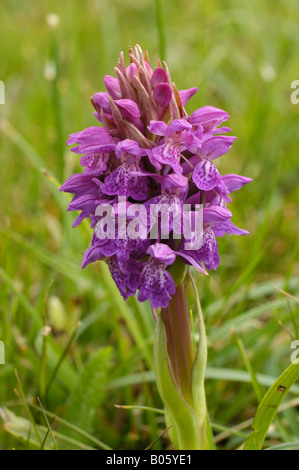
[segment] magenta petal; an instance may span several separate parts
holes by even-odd
[[[161,182],[161,186],[163,190],[168,190],[171,188],[183,188],[187,186],[188,184],[188,178],[184,176],[181,174],[176,173],[172,173],[165,176]]]
[[[109,96],[108,93],[102,92],[98,92],[94,94],[93,98],[96,104],[106,112],[106,113],[111,114],[111,108],[108,96]]]
[[[109,159],[109,153],[88,153],[80,158],[80,163],[84,168],[85,166],[84,172],[85,174],[89,174],[94,176],[98,176],[105,172],[107,169],[107,163]]]
[[[167,245],[160,243],[154,243],[156,244],[150,246],[147,251],[148,254],[153,258],[159,261],[164,264],[169,265],[173,264],[176,258],[176,255],[174,251]]]
[[[140,118],[140,111],[136,103],[133,101],[129,99],[123,99],[121,100],[115,100],[115,103],[118,107],[123,118],[124,118],[130,121],[135,120]]]
[[[240,189],[245,185],[253,181],[251,178],[250,178],[235,174],[227,174],[222,177],[222,179],[224,183],[228,189],[230,193],[236,191]]]
[[[164,108],[168,106],[171,101],[172,97],[172,91],[169,85],[164,83],[162,83],[157,86],[154,91],[154,97],[156,104],[162,108]]]
[[[135,63],[131,63],[126,69],[126,75],[128,80],[132,83],[134,82],[134,78],[135,76],[139,77],[139,73],[137,67]]]
[[[213,230],[216,236],[219,237],[223,236],[226,234],[232,235],[236,235],[240,236],[249,234],[249,232],[245,230],[241,229],[228,220],[229,221],[222,222],[213,226]]]
[[[204,142],[201,148],[200,153],[210,159],[210,160],[214,160],[227,153],[235,140],[236,140],[236,137],[224,136],[216,136]]]
[[[115,151],[117,157],[120,158],[126,157],[128,155],[132,155],[138,158],[137,159],[141,158],[142,152],[137,142],[133,141],[129,139],[125,139],[117,144]]]
[[[192,97],[197,93],[198,89],[199,88],[194,87],[189,89],[179,91],[179,95],[181,100],[182,106],[185,106]]]
[[[208,206],[210,207],[203,208],[203,219],[204,223],[216,223],[225,221],[231,218],[232,214],[230,210],[226,208],[218,206]]]
[[[150,120],[150,125],[148,126],[148,130],[155,135],[164,136],[165,133],[167,129],[167,124],[163,121],[156,121],[152,120],[151,122]]]
[[[173,133],[181,132],[187,130],[191,130],[192,128],[192,126],[184,119],[174,119],[168,127],[165,133],[165,137],[171,137]]]
[[[82,173],[78,173],[70,176],[68,180],[61,186],[60,191],[77,194],[80,193],[81,195],[91,193],[99,190],[98,188],[92,180],[92,178],[90,175],[86,175]]]
[[[211,190],[218,185],[222,183],[221,175],[220,174],[213,163],[208,160],[204,160],[197,164],[193,172],[192,178],[197,187],[202,190],[207,191]]]
[[[189,122],[193,125],[202,125],[205,131],[207,132],[219,126],[223,122],[229,119],[228,113],[220,109],[210,106],[205,106],[193,112],[189,118]]]
[[[134,173],[139,170],[137,164],[127,165],[125,162],[118,167],[109,175],[105,178],[105,182],[101,189],[102,193],[110,196],[114,195],[131,197],[138,201],[145,200],[148,196],[147,182],[144,177],[137,176],[136,177]]]
[[[159,84],[163,83],[167,84],[168,82],[168,78],[166,72],[163,68],[159,67],[157,68],[156,68],[152,75],[151,80],[151,81],[153,88],[156,88]]]
[[[106,75],[104,78],[104,83],[109,94],[113,99],[121,99],[122,97],[122,95],[118,79],[113,77],[109,75]]]
[[[173,170],[177,173],[182,173],[182,169],[180,165],[180,144],[165,143],[152,149],[152,156],[159,162],[163,164],[170,165]]]

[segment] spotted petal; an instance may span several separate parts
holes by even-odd
[[[192,177],[194,182],[198,188],[202,190],[207,191],[211,190],[222,183],[222,179],[220,174],[213,163],[208,160],[203,160],[197,164],[194,170]]]
[[[171,296],[175,294],[175,283],[170,273],[166,270],[167,266],[152,258],[148,263],[146,263],[142,271],[141,280],[139,287],[138,299],[141,303],[149,299],[152,307],[153,308],[167,308]]]

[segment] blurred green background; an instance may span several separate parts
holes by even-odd
[[[47,429],[35,397],[40,396],[45,409],[57,416],[53,425],[59,449],[104,447],[135,449],[145,449],[165,428],[163,415],[151,410],[114,408],[115,404],[162,408],[152,370],[152,346],[154,323],[148,305],[138,305],[135,299],[123,302],[101,263],[80,272],[81,254],[90,243],[91,234],[87,225],[70,229],[74,214],[66,213],[68,199],[59,192],[57,184],[79,169],[76,159],[64,145],[69,134],[95,124],[89,98],[95,91],[104,91],[103,75],[112,74],[120,52],[137,43],[148,50],[153,66],[160,54],[155,1],[151,0],[64,0],[2,0],[0,6],[0,78],[6,86],[6,104],[0,106],[0,179],[1,197],[0,220],[0,338],[6,347],[6,364],[0,367],[0,449],[39,449]],[[221,159],[219,168],[225,173],[240,173],[253,178],[254,182],[233,196],[233,222],[252,233],[246,237],[225,237],[219,241],[221,267],[207,279],[195,274],[206,319],[209,341],[209,367],[207,373],[207,399],[219,449],[234,449],[240,446],[249,431],[260,397],[290,363],[292,337],[299,340],[299,305],[276,289],[282,289],[296,296],[299,290],[299,217],[298,124],[299,106],[291,104],[291,82],[299,79],[299,1],[236,0],[182,1],[161,0],[167,61],[178,89],[199,86],[199,91],[186,108],[191,111],[199,106],[210,105],[226,109],[231,116],[229,124],[238,139],[229,154]],[[295,387],[268,436],[271,444],[294,441],[299,432],[299,389]],[[252,377],[241,353],[241,339],[253,371]],[[167,448],[169,442],[166,435],[154,448]],[[195,312],[194,296],[188,284],[189,303]],[[54,447],[49,437],[45,447]],[[26,410],[22,392],[30,406]],[[16,368],[21,379],[17,386]],[[234,328],[240,341],[231,333]]]

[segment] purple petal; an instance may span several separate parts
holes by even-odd
[[[139,77],[139,73],[137,67],[135,63],[131,63],[126,69],[126,76],[129,82],[134,83],[134,78],[135,76]]]
[[[91,247],[86,250],[84,254],[81,266],[83,270],[87,265],[95,262],[104,258],[101,252],[101,245],[100,243],[96,243],[91,245]]]
[[[172,90],[169,85],[165,83],[161,83],[155,88],[154,93],[154,97],[156,104],[162,108],[164,108],[168,106],[172,99]]]
[[[60,191],[77,194],[80,193],[81,195],[89,193],[98,193],[98,188],[92,180],[91,176],[82,173],[73,174],[61,187]]]
[[[107,262],[111,275],[121,294],[125,300],[130,296],[134,295],[138,286],[140,278],[140,268],[137,262],[133,260],[129,260],[124,266],[121,266],[117,260],[115,256],[107,260]]]
[[[92,154],[87,154],[81,157],[80,159],[80,163],[84,168],[85,166],[84,173],[87,174],[95,176],[98,176],[102,174],[107,170],[107,166],[106,164],[109,160],[109,153],[90,153]]]
[[[165,133],[165,137],[171,137],[173,134],[184,131],[185,130],[191,130],[192,128],[192,126],[184,119],[174,119],[168,127]]]
[[[119,109],[120,112],[123,118],[129,120],[130,122],[140,118],[140,111],[136,103],[133,101],[129,99],[122,99],[120,100],[115,100],[115,103]]]
[[[164,136],[165,133],[167,129],[167,124],[163,121],[156,121],[152,120],[151,122],[150,120],[150,125],[148,126],[148,130],[155,135]]]
[[[202,266],[200,261],[197,259],[196,252],[190,251],[179,250],[177,253],[178,256],[182,257],[184,261],[186,261],[188,262],[184,264],[190,264],[194,266],[198,271],[205,275],[207,275],[207,273]]]
[[[151,79],[152,87],[155,89],[159,84],[163,83],[167,84],[168,83],[168,79],[166,71],[163,68],[159,67],[157,68],[156,68],[152,75]]]
[[[68,145],[72,145],[78,142],[79,146],[72,149],[74,153],[80,154],[102,150],[102,152],[106,151],[110,151],[114,150],[117,139],[113,138],[106,129],[96,126],[92,126],[80,132],[71,135],[67,142]]]
[[[157,260],[164,264],[169,265],[173,264],[176,258],[176,255],[174,251],[167,245],[160,243],[154,243],[156,244],[150,246],[147,251],[147,252],[150,256],[156,260]]]
[[[211,190],[215,187],[222,183],[221,175],[220,174],[213,163],[208,160],[204,160],[197,164],[193,172],[192,178],[197,187],[202,190],[207,191]]]
[[[159,162],[163,164],[170,165],[173,170],[177,173],[182,173],[182,169],[180,165],[180,143],[166,143],[156,147],[152,149],[152,157]]]
[[[108,93],[102,92],[98,92],[94,94],[93,98],[98,107],[102,108],[106,113],[111,114],[111,107],[108,96],[109,96]]]
[[[226,221],[218,224],[213,225],[213,230],[216,236],[219,237],[224,236],[226,233],[230,235],[238,235],[240,236],[249,234],[249,232],[239,228],[236,226],[230,221]]]
[[[203,239],[204,237],[203,247],[197,252],[198,258],[204,262],[205,266],[208,271],[212,269],[216,270],[218,268],[220,260],[218,250],[218,245],[214,234],[210,226],[204,230]]]
[[[221,177],[224,183],[228,189],[230,193],[236,191],[240,189],[245,185],[253,181],[251,178],[250,178],[235,174],[228,174]]]
[[[192,113],[188,120],[193,125],[202,125],[205,131],[207,132],[212,130],[219,126],[223,122],[229,119],[228,113],[220,109],[210,106],[206,106],[201,108],[200,108]]]
[[[227,153],[235,140],[236,140],[236,137],[224,136],[220,136],[218,137],[214,137],[204,142],[201,148],[200,153],[207,158],[211,160],[217,159],[219,157]]]
[[[134,141],[129,139],[126,139],[118,143],[115,149],[116,156],[120,159],[129,156],[127,155],[132,155],[138,158],[136,159],[138,160],[141,158],[142,152],[137,142]]]
[[[203,208],[203,219],[204,223],[216,223],[225,221],[231,218],[233,216],[232,215],[231,211],[226,208],[218,206],[208,206],[210,207]]]
[[[101,189],[104,194],[111,195],[126,196],[134,198],[137,201],[145,200],[148,196],[148,192],[146,179],[144,177],[136,176],[134,173],[138,171],[138,164],[128,165],[124,163],[118,167],[109,175],[105,179],[104,185]]]
[[[86,194],[88,195],[81,196],[70,203],[68,207],[68,211],[81,210],[90,211],[90,213],[95,212],[95,204],[98,198],[98,195],[92,194]]]
[[[189,89],[179,91],[179,94],[181,101],[183,108],[193,96],[197,93],[198,89],[199,88],[194,87]]]
[[[153,259],[151,259],[143,268],[141,280],[139,287],[138,299],[141,303],[149,299],[153,309],[161,308],[167,308],[172,295],[175,295],[175,284],[173,279],[169,272],[166,270],[167,266]]]
[[[113,77],[109,75],[106,75],[104,78],[104,83],[109,94],[114,100],[121,99],[122,97],[122,95],[118,79]]]

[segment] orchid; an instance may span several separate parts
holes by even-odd
[[[179,449],[211,449],[213,445],[206,407],[203,381],[206,363],[206,344],[204,323],[200,312],[200,339],[197,352],[194,352],[186,294],[184,285],[186,273],[191,265],[205,277],[211,269],[217,270],[220,262],[217,238],[226,234],[244,235],[248,232],[235,226],[232,221],[232,213],[227,207],[231,202],[231,194],[253,180],[247,177],[234,174],[221,175],[214,161],[227,153],[237,138],[226,134],[232,130],[222,124],[229,119],[228,113],[212,106],[205,106],[188,115],[184,107],[198,89],[178,90],[172,80],[166,63],[158,60],[158,67],[153,71],[146,53],[137,46],[129,49],[130,65],[126,66],[122,52],[114,76],[107,75],[104,79],[107,92],[97,92],[91,99],[95,117],[100,124],[71,135],[67,143],[74,146],[72,151],[79,156],[83,172],[70,176],[60,190],[75,194],[67,210],[81,211],[72,226],[77,226],[86,218],[90,218],[93,233],[91,245],[83,255],[82,268],[97,261],[105,262],[120,293],[125,300],[136,294],[139,302],[149,301],[156,321],[156,329],[154,346],[155,368],[158,388],[166,409],[166,420],[174,424],[173,443]]]
[[[126,67],[121,53],[115,77],[108,75],[103,79],[108,92],[96,92],[91,100],[95,110],[95,116],[102,126],[94,126],[71,135],[67,143],[71,145],[78,144],[71,150],[80,156],[80,163],[84,173],[71,176],[61,189],[75,194],[68,210],[82,210],[73,225],[77,226],[85,217],[90,217],[94,230],[99,219],[96,215],[98,204],[114,204],[117,197],[124,196],[132,203],[143,203],[147,209],[154,205],[157,210],[147,217],[148,251],[132,250],[132,244],[121,239],[117,242],[102,242],[93,236],[92,244],[84,258],[83,267],[92,262],[103,260],[111,267],[110,271],[118,286],[120,277],[112,261],[122,257],[121,271],[133,272],[136,278],[135,289],[123,287],[119,290],[125,299],[139,290],[139,302],[150,298],[153,308],[165,307],[174,292],[167,263],[162,258],[153,256],[154,244],[163,244],[178,253],[185,253],[180,259],[189,264],[191,259],[198,270],[204,273],[212,268],[217,269],[219,262],[218,247],[216,237],[225,233],[241,235],[249,233],[235,227],[228,218],[225,222],[204,223],[203,246],[194,253],[187,254],[183,237],[179,242],[173,240],[172,233],[180,230],[181,222],[177,216],[181,211],[184,201],[191,204],[204,203],[209,209],[223,207],[230,202],[229,193],[240,188],[252,180],[238,175],[221,176],[213,161],[228,152],[236,137],[221,135],[230,131],[228,127],[219,127],[230,118],[225,111],[209,106],[201,107],[189,116],[184,107],[190,98],[197,92],[196,88],[178,91],[171,79],[167,65],[158,61],[158,67],[153,71],[146,54],[137,46],[129,51],[131,64]],[[166,215],[161,222],[161,229],[156,240],[150,238],[151,230],[160,218],[160,213],[163,208]],[[168,292],[163,297],[153,279],[160,277],[162,287],[167,278]],[[153,280],[145,283],[145,273],[152,274],[147,278]],[[165,235],[169,235],[169,239],[165,241]]]

